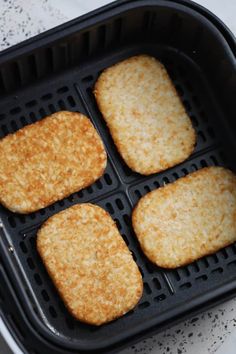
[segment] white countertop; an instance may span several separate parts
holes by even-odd
[[[215,308],[167,330],[123,351],[122,354],[146,353],[155,354],[180,354],[184,353],[191,354],[232,354],[236,354],[236,298]],[[80,15],[85,13],[95,8],[110,2],[109,0],[43,0],[39,1],[35,0],[0,0],[0,51],[12,45]],[[209,9],[225,22],[236,36],[236,0],[196,0],[196,2],[201,4]],[[0,354],[8,354],[4,346],[1,347],[1,339],[0,342]]]

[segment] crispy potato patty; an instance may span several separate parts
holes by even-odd
[[[108,213],[100,207],[92,204],[77,204],[49,218],[42,226],[38,233],[37,240],[37,248],[49,273],[65,304],[72,315],[80,321],[95,325],[100,325],[122,316],[136,305],[142,294],[143,286],[141,274],[115,224]]]
[[[101,139],[89,119],[80,113],[61,111],[45,118],[40,121],[22,128],[15,133],[8,135],[0,141],[0,202],[11,211],[21,213],[29,213],[45,207],[91,184],[103,174],[107,161],[106,153]]]
[[[150,260],[159,266],[167,268],[174,268],[188,264],[206,255],[214,253],[220,249],[236,241],[236,176],[229,170],[219,167],[208,167],[195,172],[172,183],[151,192],[141,198],[133,212],[132,221],[134,229],[143,251]]]
[[[105,70],[99,77],[95,85],[94,92],[98,106],[107,124],[115,144],[117,148],[127,165],[133,170],[141,174],[147,175],[161,171],[173,166],[187,159],[192,152],[196,142],[196,135],[189,118],[172,82],[165,68],[159,61],[152,57],[145,55],[139,55],[124,60]]]

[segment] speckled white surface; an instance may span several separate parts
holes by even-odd
[[[143,341],[136,345],[122,351],[122,354],[146,353],[159,354],[180,354],[184,353],[191,354],[231,354],[236,353],[236,298],[204,313]],[[52,0],[0,0],[0,51],[12,45],[64,22],[85,13],[90,10],[103,5],[109,2],[108,0]],[[197,2],[208,8],[220,17],[236,35],[236,0],[198,0]],[[8,354],[4,352],[0,350],[1,354]]]

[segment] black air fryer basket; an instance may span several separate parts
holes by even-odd
[[[0,215],[2,224],[0,238],[0,272],[1,286],[0,300],[2,317],[15,338],[26,353],[37,354],[97,352],[114,352],[146,336],[161,330],[183,319],[236,294],[236,244],[182,268],[167,271],[151,264],[141,251],[132,229],[130,218],[132,209],[139,199],[148,192],[202,167],[213,165],[227,166],[236,172],[236,43],[231,33],[217,18],[203,8],[186,0],[130,0],[116,2],[0,53],[0,138],[59,110],[79,111],[89,116],[104,141],[108,154],[108,164],[104,176],[91,186],[40,211],[27,215],[14,214],[1,206]],[[143,297],[135,309],[119,319],[100,327],[89,326],[73,319],[65,308],[36,251],[35,241],[37,230],[48,217],[74,204],[89,201],[98,204],[107,210],[116,222],[122,236],[133,254],[143,276],[144,288]],[[197,146],[188,160],[177,166],[158,174],[143,176],[132,172],[124,163],[119,155],[98,109],[92,93],[94,84],[100,72],[115,63],[130,56],[143,53],[150,54],[164,63],[183,101],[197,133]]]

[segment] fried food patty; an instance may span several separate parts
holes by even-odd
[[[214,253],[220,249],[236,241],[236,176],[229,170],[219,167],[208,167],[195,172],[172,183],[151,192],[141,198],[133,212],[132,219],[133,227],[145,255],[154,263],[161,267],[168,268],[174,268],[188,264],[206,255]]]
[[[11,211],[21,213],[29,213],[45,207],[81,189],[90,185],[102,175],[106,166],[107,158],[105,150],[101,139],[89,119],[80,113],[61,111],[45,118],[40,121],[22,128],[15,133],[11,134],[0,140],[0,202]]]
[[[100,110],[105,120],[117,148],[127,165],[133,170],[144,175],[149,175],[164,170],[177,164],[187,159],[192,152],[196,142],[196,135],[189,118],[173,84],[165,68],[159,61],[152,57],[145,55],[139,55],[127,59],[114,65],[103,72],[99,77],[95,85],[94,93]]]
[[[49,218],[42,226],[37,235],[37,249],[46,267],[66,306],[72,315],[80,321],[95,325],[99,325],[113,320],[125,314],[137,304],[142,294],[143,286],[141,274],[115,224],[108,213],[101,207],[89,204],[78,204],[63,211]]]

